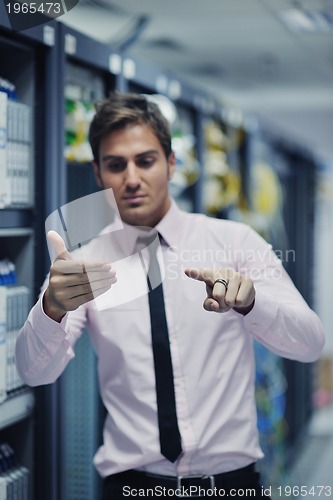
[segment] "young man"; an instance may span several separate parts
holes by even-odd
[[[92,343],[97,353],[101,396],[107,410],[104,432],[104,442],[95,455],[94,463],[104,480],[103,500],[113,500],[153,490],[155,497],[175,494],[217,496],[263,496],[254,464],[263,456],[258,441],[254,387],[255,374],[252,341],[257,340],[279,355],[305,362],[315,361],[321,353],[324,340],[320,321],[298,293],[268,244],[246,225],[181,212],[168,193],[168,183],[176,166],[168,125],[156,106],[139,95],[115,94],[99,105],[90,129],[90,140],[94,157],[93,166],[98,185],[104,189],[112,188],[123,226],[118,239],[108,231],[85,247],[84,260],[69,254],[60,235],[51,231],[49,238],[58,256],[52,264],[45,288],[21,332],[16,345],[16,360],[21,377],[30,385],[49,384],[57,379],[73,356],[74,348],[84,326],[88,325]],[[134,229],[138,226],[156,229],[160,240],[159,263],[164,262],[165,274],[162,287],[158,270],[151,292],[134,297],[131,290],[139,279],[133,271],[121,270],[114,255],[134,255],[140,251]],[[112,303],[118,296],[121,285],[128,291],[128,300]],[[110,300],[110,308],[95,307],[98,300],[106,295]],[[146,252],[145,263],[157,262],[151,252]]]

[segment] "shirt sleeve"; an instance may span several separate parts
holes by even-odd
[[[31,386],[35,386],[53,383],[62,373],[70,360],[74,357],[74,344],[81,334],[86,322],[86,313],[84,305],[72,312],[66,314],[60,323],[56,322],[46,315],[43,309],[43,292],[38,301],[32,309],[26,321],[19,334],[15,348],[15,360],[17,369],[20,376],[25,383]]]
[[[256,292],[255,304],[253,308],[243,319],[247,331],[258,341],[275,353],[287,358],[304,362],[314,362],[320,355],[324,345],[324,332],[318,316],[312,311],[295,286],[284,268],[281,261],[273,251],[271,246],[254,231],[249,228],[242,246],[244,258],[239,264],[241,273],[246,275],[253,280]]]

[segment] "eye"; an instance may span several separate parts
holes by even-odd
[[[126,162],[124,161],[113,161],[107,164],[107,168],[110,172],[115,173],[125,170],[126,166]]]
[[[136,163],[138,167],[143,168],[148,168],[152,166],[155,162],[155,157],[149,156],[145,156],[137,159]]]

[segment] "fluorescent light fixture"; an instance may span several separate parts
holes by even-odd
[[[298,33],[333,33],[333,10],[309,10],[294,8],[293,8],[278,12],[279,17],[283,23],[290,31]]]

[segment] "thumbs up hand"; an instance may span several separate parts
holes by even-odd
[[[60,235],[54,231],[49,231],[47,235],[49,241],[55,251],[56,257],[51,266],[50,271],[49,284],[44,294],[43,305],[45,313],[52,319],[59,322],[68,311],[74,310],[83,304],[106,292],[116,280],[115,272],[109,263],[99,262],[86,262],[82,260],[74,260],[67,250],[64,242]]]

